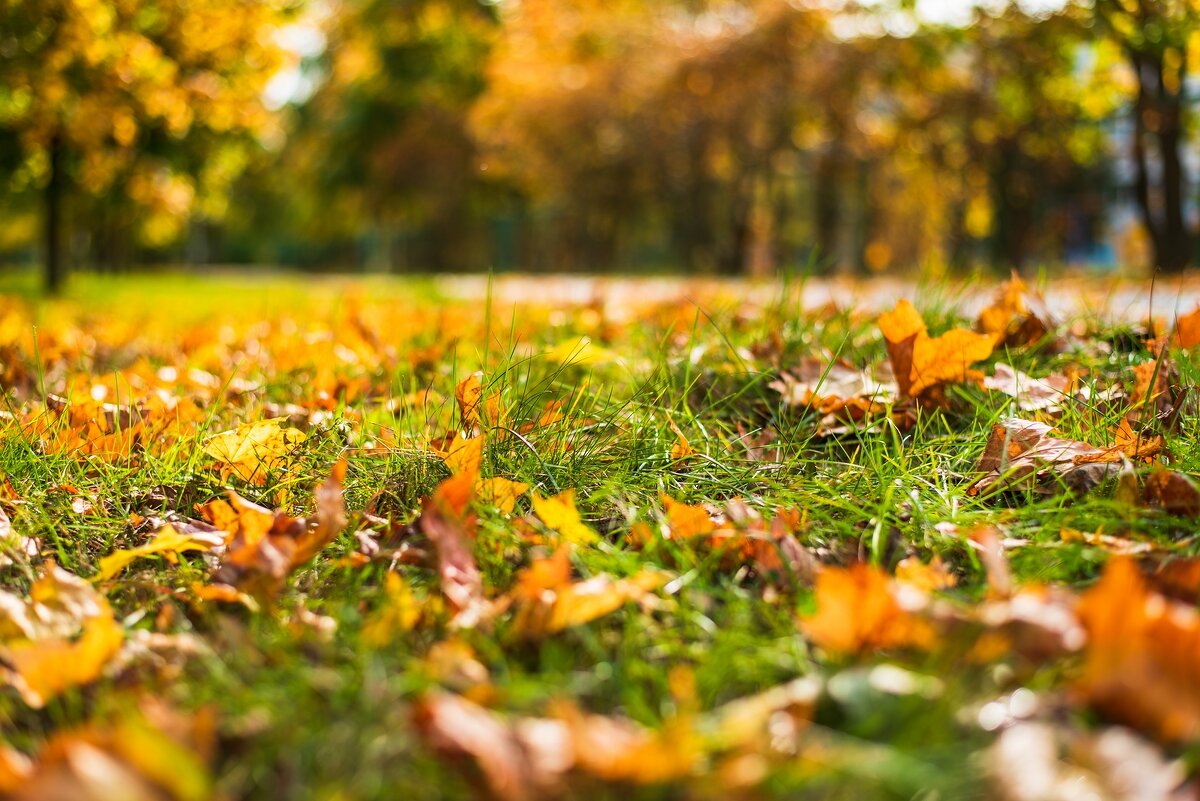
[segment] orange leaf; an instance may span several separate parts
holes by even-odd
[[[900,393],[909,397],[918,397],[924,392],[948,382],[962,382],[974,379],[977,375],[969,369],[970,365],[990,356],[994,343],[990,336],[956,328],[936,338],[929,337],[924,321],[910,302],[902,299],[893,311],[880,315],[879,325],[886,341],[889,356]]]
[[[888,576],[876,567],[855,563],[849,569],[827,568],[817,575],[815,590],[818,611],[801,622],[802,631],[818,646],[834,652],[853,653],[883,648],[908,647],[928,648],[933,644],[934,632],[929,623],[902,607],[891,588]]]

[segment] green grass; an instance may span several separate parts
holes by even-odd
[[[637,550],[625,539],[633,523],[661,524],[660,492],[690,503],[744,501],[757,510],[800,509],[801,541],[830,564],[866,560],[890,572],[905,555],[941,556],[960,580],[944,597],[970,605],[984,597],[983,565],[963,538],[940,533],[936,524],[1003,523],[1008,536],[1030,541],[1010,554],[1017,582],[1088,586],[1108,556],[1098,548],[1061,542],[1062,528],[1118,534],[1195,552],[1192,523],[1115,502],[1110,485],[1080,496],[972,498],[965,493],[991,425],[1011,412],[1007,396],[970,386],[953,386],[948,411],[922,411],[911,430],[885,423],[865,433],[823,438],[811,410],[784,407],[769,383],[801,357],[832,355],[864,366],[887,358],[872,315],[846,310],[831,315],[802,312],[791,289],[764,307],[718,297],[684,313],[674,306],[639,310],[603,344],[622,359],[612,364],[560,365],[539,354],[583,334],[602,342],[604,328],[581,309],[466,307],[440,298],[433,283],[168,278],[81,282],[67,301],[50,307],[12,300],[5,315],[39,324],[39,346],[80,330],[98,339],[58,349],[28,386],[6,386],[8,409],[15,414],[78,375],[125,378],[143,355],[153,366],[205,361],[203,342],[179,360],[170,339],[190,329],[215,337],[231,325],[223,383],[242,378],[260,387],[249,395],[212,400],[191,433],[137,458],[113,461],[45,451],[9,423],[0,437],[0,471],[23,501],[14,515],[14,530],[41,539],[43,556],[33,561],[16,552],[0,583],[22,596],[45,557],[82,576],[92,576],[102,555],[144,542],[129,523],[132,513],[195,516],[194,506],[233,490],[268,507],[286,490],[288,512],[310,512],[310,491],[343,452],[350,462],[345,494],[352,517],[370,503],[402,525],[448,472],[423,443],[452,422],[455,383],[478,368],[513,422],[535,420],[546,401],[565,400],[566,420],[527,438],[491,439],[483,472],[524,482],[543,495],[574,487],[584,519],[604,537],[573,555],[575,574],[629,576],[650,564],[680,576],[679,587],[649,612],[635,605],[536,642],[520,637],[507,616],[488,627],[452,633],[444,613],[379,647],[361,635],[381,604],[384,574],[399,569],[419,597],[436,606],[438,579],[432,566],[377,562],[350,568],[342,558],[356,549],[353,526],[289,580],[283,595],[261,610],[187,603],[182,590],[210,572],[201,557],[140,559],[103,590],[129,628],[196,634],[205,650],[182,661],[176,675],[148,671],[75,689],[33,711],[12,691],[0,691],[0,733],[18,748],[33,752],[52,734],[85,723],[145,692],[184,711],[215,708],[220,732],[211,768],[221,797],[255,799],[474,798],[479,790],[474,767],[438,758],[410,722],[413,699],[438,686],[462,690],[461,680],[430,667],[429,649],[451,637],[465,642],[489,674],[491,707],[515,715],[543,715],[559,699],[656,728],[680,711],[668,677],[680,666],[691,670],[701,712],[807,674],[828,680],[807,740],[815,751],[778,762],[748,798],[967,798],[990,793],[978,754],[992,741],[971,716],[978,705],[1021,686],[1058,697],[1073,662],[967,664],[950,653],[883,653],[860,659],[822,654],[798,631],[797,617],[815,608],[811,587],[770,587],[767,579],[691,543],[665,540]],[[332,397],[293,462],[260,487],[221,479],[199,445],[205,436],[267,415],[272,404],[311,403],[317,365],[304,362],[304,331],[344,336],[347,307],[360,303],[404,336],[377,344],[391,354],[372,367],[339,364],[334,372],[352,379],[368,372],[373,390],[348,400]],[[1132,380],[1132,365],[1153,358],[1138,339],[1105,349],[1089,336],[1056,356],[1035,348],[992,356],[1036,376],[1081,367],[1105,385]],[[492,595],[506,591],[535,554],[505,514],[481,507],[475,554]],[[571,785],[576,798],[721,798],[719,786],[700,779],[668,786],[622,787],[584,781]],[[930,696],[885,692],[867,680],[870,666],[890,662],[939,682]],[[1115,425],[1123,409],[1070,407],[1057,425],[1062,435],[1104,444],[1096,419]],[[1167,438],[1175,470],[1200,473],[1193,416]],[[426,388],[444,397],[431,426],[423,415],[389,412],[384,401]],[[958,322],[954,298],[928,291],[922,308],[935,334]],[[770,461],[751,459],[737,439],[771,431]],[[671,459],[672,419],[699,453],[684,463]],[[327,638],[299,622],[302,609],[334,620],[337,632]],[[77,514],[63,484],[94,498],[95,514]],[[367,456],[357,446],[387,430],[391,449]],[[285,370],[249,342],[291,351]],[[8,356],[37,364],[20,331]],[[1176,362],[1185,383],[1195,385],[1198,363],[1182,356]],[[410,359],[417,348],[441,347],[432,361]],[[109,343],[103,334],[116,320],[129,330]]]

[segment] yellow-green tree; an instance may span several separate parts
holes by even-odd
[[[224,206],[224,192],[240,170],[246,148],[272,121],[261,100],[264,86],[280,65],[282,56],[272,37],[273,29],[288,11],[288,0],[0,0],[0,53],[5,65],[0,89],[0,135],[16,163],[8,189],[40,188],[44,198],[44,262],[47,289],[58,292],[65,278],[63,204],[67,194],[116,195],[136,205],[142,234],[154,242],[169,239],[195,211],[218,217]]]

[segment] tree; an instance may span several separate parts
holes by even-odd
[[[1152,247],[1155,266],[1167,272],[1181,272],[1194,258],[1194,240],[1184,218],[1185,194],[1188,183],[1182,151],[1189,133],[1189,115],[1185,99],[1189,60],[1197,55],[1188,51],[1197,47],[1196,31],[1200,25],[1200,2],[1196,0],[1095,0],[1092,6],[1098,24],[1120,47],[1137,84],[1133,110],[1132,154],[1135,170],[1135,194]]]
[[[0,128],[22,163],[16,179],[41,187],[44,201],[43,230],[46,290],[57,293],[65,280],[64,201],[69,194],[82,193],[97,202],[118,198],[141,209],[142,230],[153,242],[176,234],[193,210],[219,213],[225,190],[239,169],[239,156],[230,148],[249,145],[271,122],[261,100],[263,87],[281,63],[281,51],[273,44],[272,29],[288,11],[285,3],[256,0],[194,0],[184,3],[161,0],[0,0],[0,43],[5,59],[5,82],[0,88]]]
[[[311,231],[327,237],[365,238],[370,244],[365,262],[388,269],[410,262],[434,270],[474,266],[467,234],[478,195],[485,187],[478,170],[476,146],[467,129],[467,111],[484,87],[483,66],[496,29],[495,5],[477,0],[340,0],[328,4],[324,32],[327,48],[307,65],[317,87],[312,96],[294,109],[287,147],[280,160],[281,167],[313,189],[305,197],[293,198],[287,213]]]

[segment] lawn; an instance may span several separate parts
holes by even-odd
[[[594,297],[452,291],[435,281],[220,277],[81,279],[64,301],[42,302],[12,286],[0,303],[0,474],[0,794],[29,799],[753,798],[1164,798],[1191,786],[1200,756],[1200,655],[1196,385],[1200,315],[1151,322],[1046,306],[1033,288],[994,280],[952,289],[912,284],[903,303],[805,305],[805,284],[680,283],[650,292],[616,282]]]

